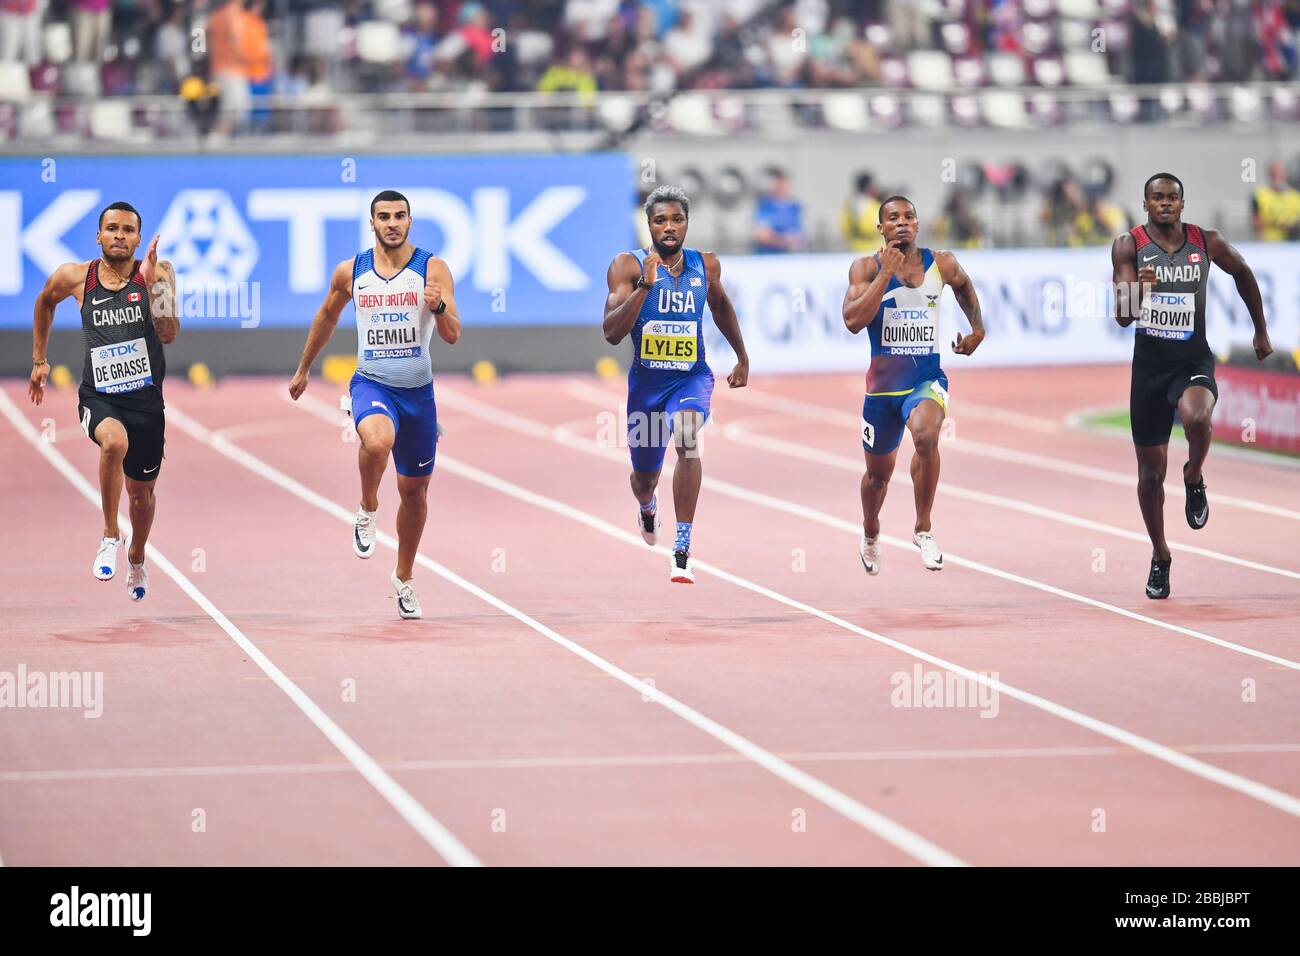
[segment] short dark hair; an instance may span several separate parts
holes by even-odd
[[[1155,180],[1165,179],[1169,180],[1177,184],[1179,189],[1179,198],[1185,197],[1185,190],[1182,181],[1176,176],[1171,173],[1165,172],[1160,172],[1150,176],[1144,185],[1143,196],[1145,201],[1150,186]]]
[[[408,216],[410,215],[410,204],[408,199],[398,191],[389,189],[382,191],[373,198],[370,207],[370,214],[372,218],[375,213],[375,207],[380,202],[386,202],[399,201],[406,204]]]
[[[644,204],[644,211],[648,221],[652,215],[655,206],[661,203],[676,203],[681,207],[684,215],[689,219],[690,209],[690,201],[685,191],[678,187],[664,184],[658,187],[650,193]]]
[[[137,220],[137,229],[142,229],[142,218],[137,210],[130,203],[123,201],[118,201],[109,205],[102,210],[99,217],[99,228],[102,229],[105,215],[110,211],[122,211],[134,214]]]
[[[878,224],[883,223],[884,208],[892,202],[900,201],[905,202],[912,206],[915,212],[915,204],[906,196],[896,194],[888,197],[882,201],[878,210]]]

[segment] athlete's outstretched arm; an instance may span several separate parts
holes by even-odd
[[[610,264],[607,275],[609,292],[604,312],[603,331],[606,340],[612,345],[616,345],[631,332],[641,308],[657,276],[657,270],[661,260],[657,254],[653,252],[647,256],[643,266],[637,264],[636,257],[628,253],[620,253]],[[638,276],[644,277],[645,283],[641,288],[635,288]]]
[[[964,336],[958,330],[956,339],[952,344],[953,350],[956,354],[971,355],[986,337],[980,307],[974,285],[952,252],[940,251],[935,256],[943,282],[951,288],[958,303],[971,326],[971,332]]]
[[[440,314],[435,314],[435,320],[439,336],[449,345],[454,345],[459,340],[461,327],[458,311],[454,298],[454,279],[444,261],[432,256],[428,261],[424,297],[426,305],[432,310],[437,309],[439,303],[446,302],[446,309]]]
[[[339,319],[342,310],[351,299],[351,282],[355,258],[339,263],[334,271],[325,299],[314,318],[299,366],[289,386],[290,395],[296,401],[306,389],[312,365],[330,339]]]
[[[1114,319],[1121,327],[1127,327],[1140,317],[1141,299],[1139,280],[1145,281],[1148,293],[1155,285],[1155,266],[1144,266],[1141,277],[1134,265],[1135,248],[1132,236],[1127,233],[1116,238],[1112,246],[1113,287],[1114,291]]]
[[[56,305],[76,293],[77,289],[86,282],[87,264],[65,263],[57,268],[48,278],[41,292],[37,295],[34,308],[33,331],[34,335],[33,356],[33,366],[29,383],[29,399],[38,406],[43,401],[43,391],[50,369],[47,359],[48,340]]]
[[[879,265],[874,255],[861,257],[855,260],[850,269],[849,282],[842,308],[843,319],[850,332],[856,334],[873,322],[894,271],[902,265],[903,256],[895,247],[888,247],[881,252],[881,259]]]
[[[1242,257],[1219,231],[1211,229],[1204,229],[1208,251],[1212,261],[1233,278],[1239,295],[1248,308],[1254,327],[1253,346],[1258,360],[1263,361],[1273,351],[1267,329],[1259,287],[1252,270]]]
[[[727,379],[730,387],[737,388],[746,386],[749,370],[749,362],[736,312],[721,281],[721,265],[717,254],[709,252],[703,254],[708,284],[707,300],[715,324],[731,346],[737,357],[737,363]]]

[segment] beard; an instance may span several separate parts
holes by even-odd
[[[676,260],[678,254],[682,252],[683,247],[680,240],[677,245],[670,247],[662,246],[658,241],[652,240],[652,245],[658,255],[665,265]]]
[[[119,253],[112,252],[105,248],[101,247],[101,257],[104,261],[115,264],[119,264],[132,261],[135,250]]]
[[[377,229],[374,233],[379,244],[388,249],[395,249],[400,247],[406,242],[409,235],[409,230],[401,234],[399,238],[392,240],[386,238],[386,234],[380,232]]]

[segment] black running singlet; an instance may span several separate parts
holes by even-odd
[[[1135,245],[1134,264],[1137,270],[1154,264],[1158,283],[1141,311],[1135,334],[1134,358],[1161,361],[1185,359],[1210,353],[1206,334],[1206,298],[1210,261],[1203,230],[1196,225],[1184,224],[1184,243],[1173,253],[1168,253],[1149,237],[1143,225],[1130,230]]]
[[[162,344],[154,328],[149,309],[150,295],[139,270],[140,262],[135,260],[131,280],[121,290],[111,291],[100,285],[99,259],[91,263],[87,273],[81,308],[82,326],[86,353],[81,391],[98,394],[119,406],[146,411],[163,409],[161,386],[166,371]]]

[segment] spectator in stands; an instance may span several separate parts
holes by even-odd
[[[983,227],[974,210],[972,195],[968,189],[961,187],[955,187],[946,201],[943,211],[934,228],[936,242],[945,243],[951,247],[966,248],[979,248],[983,242]]]
[[[788,253],[801,250],[805,244],[802,204],[791,197],[790,183],[786,172],[778,167],[771,167],[765,171],[770,181],[767,191],[758,201],[755,213],[753,236],[754,251],[761,254]]]
[[[162,89],[175,90],[190,71],[190,60],[191,38],[188,27],[186,6],[182,4],[176,4],[167,11],[154,36],[154,58],[158,62],[161,73],[159,84]]]
[[[240,41],[242,45],[244,66],[251,96],[257,98],[267,96],[271,91],[273,67],[273,60],[268,25],[264,18],[265,0],[246,0],[240,28]],[[270,111],[265,105],[258,105],[252,112],[250,118],[254,129],[267,128],[270,120]]]
[[[1101,192],[1093,190],[1087,194],[1082,208],[1078,209],[1067,237],[1067,243],[1072,246],[1092,246],[1109,244],[1119,235],[1128,231],[1132,224],[1127,214],[1121,207],[1105,198]]]
[[[73,12],[72,21],[74,40],[74,51],[75,59],[80,62],[102,62],[105,49],[111,36],[112,24],[112,12],[110,0],[73,0],[72,8]]]
[[[1276,242],[1300,239],[1300,190],[1289,184],[1285,168],[1281,162],[1271,162],[1269,166],[1269,185],[1257,188],[1252,199],[1252,218],[1255,234],[1261,241]]]
[[[30,67],[36,65],[42,59],[41,42],[41,21],[46,0],[0,0],[0,62],[20,61]]]
[[[220,93],[220,116],[214,130],[218,134],[227,135],[243,128],[250,110],[250,90],[244,33],[245,21],[242,0],[217,0],[218,5],[208,18],[205,30],[210,74]]]
[[[787,7],[781,11],[766,38],[765,45],[766,56],[769,64],[768,85],[783,87],[795,86],[806,59],[808,46],[806,33],[796,35],[798,25],[795,20],[793,8]]]
[[[854,193],[844,201],[840,218],[841,231],[851,250],[862,253],[871,253],[883,247],[883,239],[877,227],[882,195],[870,172],[862,172],[856,177]]]
[[[538,85],[538,91],[543,92],[572,91],[583,93],[595,93],[597,86],[587,55],[583,47],[575,45],[569,52],[565,62],[552,64],[543,75]]]
[[[1062,246],[1068,243],[1080,215],[1086,213],[1086,203],[1081,189],[1076,181],[1067,175],[1056,179],[1049,188],[1044,198],[1044,204],[1040,214],[1040,221],[1043,225],[1046,244],[1050,246]]]
[[[403,27],[402,32],[405,55],[405,74],[412,89],[419,89],[425,86],[434,69],[435,50],[438,42],[437,32],[439,9],[433,2],[420,2],[415,6],[412,18]]]

